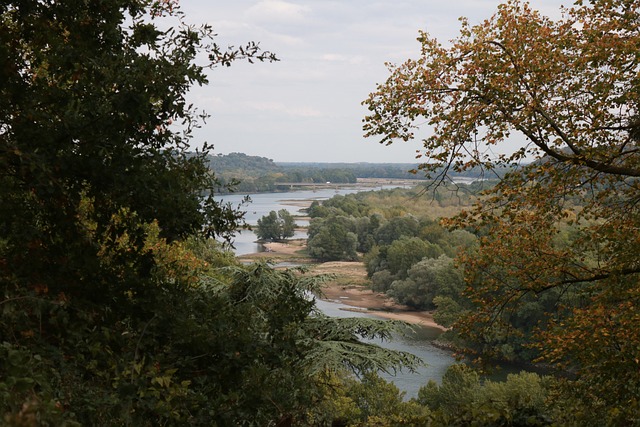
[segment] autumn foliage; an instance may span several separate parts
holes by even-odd
[[[482,240],[478,250],[463,256],[469,294],[478,309],[458,324],[458,331],[475,340],[482,351],[499,355],[506,336],[523,335],[522,345],[535,350],[540,361],[551,364],[572,375],[570,413],[588,420],[605,419],[612,423],[638,422],[640,379],[640,315],[638,294],[640,273],[638,261],[640,214],[637,203],[640,197],[639,108],[640,74],[640,1],[598,0],[562,10],[562,18],[554,22],[517,0],[501,5],[493,17],[474,27],[463,19],[459,37],[444,46],[424,32],[420,34],[421,57],[390,67],[390,77],[364,102],[370,110],[364,125],[367,136],[379,136],[382,143],[420,139],[423,145],[424,171],[443,177],[449,170],[462,171],[481,166],[489,173],[499,165],[513,168],[476,208],[462,213],[448,225],[473,229]],[[544,307],[544,315],[528,319],[523,314],[528,303]]]

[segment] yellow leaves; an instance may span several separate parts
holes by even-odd
[[[35,334],[34,330],[30,329],[29,330],[25,330],[20,332],[21,336],[24,338],[33,338]]]
[[[59,292],[56,299],[57,301],[60,305],[64,305],[68,303],[70,300],[69,296],[68,296],[63,292]]]
[[[177,372],[177,369],[170,369],[164,371],[164,375],[154,377],[151,381],[152,384],[156,384],[164,388],[168,388],[171,386],[172,382],[173,375]],[[191,381],[185,381],[182,383],[187,383],[187,386]]]
[[[35,285],[34,286],[34,291],[36,295],[41,295],[48,294],[49,290],[47,285],[45,284],[37,284]]]
[[[154,279],[159,283],[171,283],[191,286],[198,283],[200,275],[208,267],[207,263],[186,247],[184,242],[176,241],[169,243],[160,236],[160,228],[156,221],[149,223],[141,223],[136,213],[122,207],[119,212],[113,215],[109,224],[101,236],[96,237],[100,245],[98,255],[103,265],[114,270],[115,274],[123,280],[136,269],[142,260],[151,258],[154,264],[151,271]],[[129,299],[135,298],[135,292],[130,290],[125,293]]]
[[[449,49],[444,49],[424,32],[418,39],[423,47],[420,61],[409,61],[393,70],[388,80],[365,102],[376,114],[365,119],[367,136],[381,135],[385,144],[414,137],[407,129],[420,119],[433,126],[433,135],[424,140],[425,157],[442,160],[442,151],[449,165],[463,153],[473,153],[475,141],[473,137],[474,131],[483,130],[482,145],[502,145],[513,129],[522,132],[534,145],[523,148],[540,157],[552,149],[557,152],[568,144],[581,150],[591,145],[619,144],[620,132],[613,131],[619,124],[626,122],[633,107],[627,108],[626,92],[633,93],[638,69],[637,47],[640,43],[637,33],[615,38],[610,25],[629,25],[638,13],[631,14],[624,23],[616,24],[619,19],[613,14],[596,19],[588,15],[589,8],[581,8],[557,22],[544,18],[525,3],[511,1],[501,6],[493,18],[473,27],[463,24],[460,36]],[[609,44],[588,42],[588,31],[575,22],[581,20],[587,21],[611,37],[605,37]],[[519,159],[517,152],[497,160],[489,158],[482,160],[485,165],[506,164]],[[599,57],[604,57],[602,65],[592,62]]]
[[[424,139],[421,156],[425,163],[463,170],[480,165],[489,170],[496,165],[516,167],[479,206],[443,223],[450,227],[471,227],[482,235],[479,248],[460,259],[467,272],[468,294],[480,310],[467,320],[465,332],[483,334],[482,327],[507,319],[496,314],[499,310],[517,312],[526,297],[557,296],[542,313],[552,326],[540,334],[539,349],[549,361],[580,366],[588,379],[632,377],[637,382],[640,344],[640,316],[633,302],[640,300],[637,254],[640,250],[639,165],[636,137],[627,125],[637,122],[637,95],[640,84],[639,28],[640,8],[637,1],[601,0],[576,5],[555,22],[538,14],[525,3],[515,0],[505,2],[491,19],[473,27],[464,22],[459,36],[447,49],[425,34],[421,34],[422,57],[393,69],[390,78],[365,102],[376,114],[366,118],[368,136],[380,135],[385,143],[414,136],[408,129],[416,123],[428,123],[433,134]],[[519,147],[514,147],[510,135],[517,132],[526,138]],[[522,159],[536,159],[530,166],[522,166]],[[508,153],[492,155],[487,147]]]
[[[153,254],[157,269],[156,275],[161,278],[169,279],[175,281],[179,281],[186,284],[193,285],[197,283],[200,275],[208,266],[206,262],[200,259],[192,252],[186,248],[184,243],[177,241],[170,244],[159,237],[159,229],[155,223],[150,227],[154,230],[147,238],[145,242],[145,249]]]

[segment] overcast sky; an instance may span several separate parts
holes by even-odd
[[[456,37],[459,27],[458,17],[466,16],[473,25],[493,15],[500,0],[184,0],[180,6],[192,22],[210,23],[218,35],[218,44],[238,46],[248,41],[258,41],[263,49],[275,52],[281,61],[274,63],[236,63],[229,68],[217,68],[211,72],[209,86],[192,90],[191,101],[212,116],[196,135],[194,146],[206,141],[214,145],[214,154],[238,152],[270,158],[277,162],[414,162],[419,142],[381,146],[373,138],[363,139],[362,122],[367,110],[360,103],[389,75],[384,62],[400,63],[409,58],[417,58],[420,46],[416,39],[420,29],[444,42]],[[551,17],[558,18],[560,4],[570,5],[572,1],[550,0],[531,0],[532,7]]]

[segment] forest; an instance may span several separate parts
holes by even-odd
[[[467,229],[446,227],[446,220],[473,206],[497,185],[497,181],[478,181],[473,183],[441,185],[433,192],[434,182],[422,184],[410,189],[394,189],[335,196],[323,202],[314,202],[309,209],[308,254],[320,261],[362,261],[365,265],[372,290],[385,293],[400,303],[419,311],[432,311],[436,322],[448,329],[469,314],[479,310],[468,287],[474,285],[464,278],[470,273],[462,262],[463,254],[472,254],[478,248],[485,233]],[[501,314],[502,321],[509,324],[512,333],[494,337],[480,346],[452,330],[443,335],[448,344],[467,354],[490,354],[483,347],[491,348],[496,358],[531,366],[541,353],[529,346],[534,332],[560,301],[569,309],[578,299],[574,292],[550,292],[539,297],[524,296],[518,308]],[[568,246],[576,235],[578,227],[566,224],[559,225],[560,231],[555,239],[558,245]]]
[[[241,153],[231,153],[207,156],[207,165],[216,174],[221,185],[221,194],[226,186],[231,185],[234,191],[246,193],[287,191],[289,187],[284,183],[311,183],[324,184],[328,182],[338,184],[356,183],[358,178],[367,178],[372,177],[381,178],[416,179],[421,177],[409,171],[418,167],[414,164],[359,164],[321,163],[277,163],[270,159],[258,156],[252,156]]]
[[[215,173],[220,185],[218,189],[219,194],[229,192],[231,186],[235,192],[250,193],[287,191],[290,187],[283,184],[288,183],[311,183],[324,184],[328,182],[338,184],[353,184],[360,178],[420,180],[425,177],[417,171],[421,168],[418,163],[324,163],[302,162],[275,162],[270,158],[237,153],[210,155],[206,157],[207,166]],[[485,172],[480,168],[474,168],[467,171],[458,173],[450,172],[450,178],[485,178]],[[508,171],[510,167],[499,167],[492,171],[491,177],[501,176]]]
[[[190,89],[209,83],[210,74],[244,61],[266,67],[280,58],[254,41],[227,47],[210,25],[188,25],[178,4],[172,1],[123,0],[102,2],[20,0],[0,3],[0,421],[9,426],[154,425],[265,426],[640,425],[640,345],[639,184],[640,4],[633,0],[579,1],[552,21],[518,0],[507,0],[493,16],[477,25],[461,20],[459,36],[446,45],[421,31],[419,58],[388,66],[389,77],[365,99],[364,135],[384,144],[414,141],[422,148],[414,176],[431,178],[431,185],[414,191],[385,191],[332,199],[310,207],[308,253],[319,260],[363,259],[373,288],[419,309],[432,309],[456,346],[478,362],[502,358],[543,364],[550,375],[521,372],[499,382],[484,380],[474,368],[461,363],[450,368],[439,383],[426,383],[415,399],[409,399],[377,374],[411,370],[423,363],[413,355],[376,346],[370,339],[389,339],[406,330],[403,323],[363,318],[331,318],[318,311],[313,297],[331,277],[310,275],[305,267],[277,270],[264,261],[245,265],[220,246],[244,226],[243,213],[213,196],[232,189],[240,177],[256,186],[261,180],[350,181],[367,172],[361,166],[329,168],[274,164],[271,160],[237,154],[215,157],[209,144],[192,150],[193,133],[206,118],[188,99]],[[455,174],[484,177],[472,185],[449,184]],[[520,134],[523,144],[514,148],[508,137]],[[227,173],[215,160],[232,165]]]

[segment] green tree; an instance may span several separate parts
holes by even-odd
[[[636,237],[640,221],[637,201],[639,197],[638,112],[640,84],[639,30],[640,6],[637,1],[614,0],[579,1],[556,22],[539,14],[525,3],[515,0],[503,3],[493,17],[474,27],[463,19],[460,35],[446,48],[422,31],[419,40],[422,46],[421,57],[391,68],[391,77],[364,101],[371,113],[365,120],[366,135],[380,135],[383,143],[412,139],[419,123],[427,123],[434,131],[422,141],[426,172],[466,171],[479,166],[490,172],[502,167],[510,170],[475,209],[460,216],[453,224],[481,233],[480,248],[464,259],[472,296],[479,306],[457,328],[481,343],[494,335],[511,333],[510,313],[517,312],[527,295],[539,295],[556,290],[560,296],[539,325],[539,332],[530,343],[538,346],[543,359],[578,373],[569,386],[580,406],[574,412],[614,425],[636,423],[640,409],[637,349],[640,345],[640,319],[637,315],[640,269],[635,255],[639,249]],[[557,242],[565,223],[577,227],[571,242]]]
[[[419,427],[429,425],[429,409],[414,400],[404,400],[404,394],[392,383],[386,381],[373,371],[357,377],[345,371],[323,379],[326,390],[330,390],[331,398],[322,403],[321,413],[323,417],[316,416],[310,420],[309,425],[319,426],[324,425],[357,427],[372,426],[382,427],[411,426]]]
[[[382,223],[376,231],[374,236],[378,245],[384,244],[389,245],[394,241],[399,239],[402,237],[413,237],[417,235],[419,227],[419,222],[413,215],[403,215],[401,216],[395,216],[386,222]]]
[[[392,242],[387,249],[386,256],[387,265],[390,272],[400,278],[406,278],[410,268],[424,258],[437,258],[442,254],[442,250],[436,245],[428,242],[416,237],[403,237]]]
[[[457,299],[465,288],[461,270],[454,268],[453,260],[445,255],[436,258],[425,258],[411,266],[407,273],[407,277],[403,280],[396,280],[391,285],[388,294],[400,302],[419,309],[434,309],[434,298],[437,296]]]
[[[4,3],[0,8],[0,47],[4,64],[0,72],[0,151],[1,187],[0,228],[3,238],[2,257],[10,268],[3,270],[4,295],[32,295],[35,289],[47,289],[50,294],[82,295],[99,300],[107,299],[116,280],[107,279],[97,257],[100,246],[90,237],[126,232],[137,247],[143,246],[144,232],[126,229],[126,224],[113,225],[112,219],[126,211],[135,212],[137,222],[158,222],[163,236],[171,240],[202,230],[208,235],[230,236],[242,221],[243,214],[213,199],[218,182],[204,163],[204,153],[188,156],[185,150],[197,117],[185,98],[191,85],[207,83],[204,67],[195,63],[196,56],[206,48],[211,60],[206,66],[226,65],[235,58],[245,56],[263,59],[270,57],[250,48],[227,52],[211,42],[212,28],[181,27],[160,31],[155,23],[173,10],[173,2],[122,1],[95,7],[79,2],[43,2],[27,1]],[[148,276],[153,263],[131,259],[141,276]],[[180,130],[171,124],[184,123]]]
[[[312,219],[309,230],[309,238],[307,243],[309,254],[314,258],[325,261],[340,260],[352,261],[357,259],[357,254],[356,250],[358,241],[357,236],[352,230],[353,226],[352,221],[347,217],[333,215],[323,219]]]
[[[359,336],[389,338],[395,326],[374,321],[327,319],[317,313],[309,296],[319,282],[295,271],[277,272],[261,264],[244,267],[217,249],[210,236],[230,236],[241,222],[242,214],[212,199],[218,183],[203,161],[205,153],[186,153],[191,131],[199,119],[184,97],[193,84],[206,84],[205,67],[227,66],[237,59],[264,60],[275,59],[252,43],[237,49],[224,50],[214,43],[212,28],[184,26],[175,2],[126,0],[101,2],[26,0],[0,3],[0,423],[4,425],[205,425],[302,423],[319,395],[322,374],[349,367],[358,372],[411,366],[417,361],[410,355],[391,352],[359,341]],[[210,63],[197,65],[202,52],[208,55]]]
[[[433,380],[419,390],[417,402],[428,407],[432,412],[432,426],[461,426],[471,424],[481,426],[537,426],[552,425],[553,408],[548,400],[553,384],[550,378],[527,372],[508,375],[506,381],[499,382],[489,381],[481,382],[479,374],[465,365],[452,365],[447,370],[439,386]]]
[[[292,215],[285,209],[281,209],[276,214],[276,211],[272,211],[268,214],[257,220],[257,227],[255,232],[259,239],[268,240],[282,240],[291,237],[295,234],[295,221]]]
[[[433,298],[433,303],[436,308],[436,310],[433,315],[434,321],[439,324],[447,328],[451,327],[461,316],[467,314],[459,302],[459,298],[454,298],[447,296],[442,296],[438,295]]]

